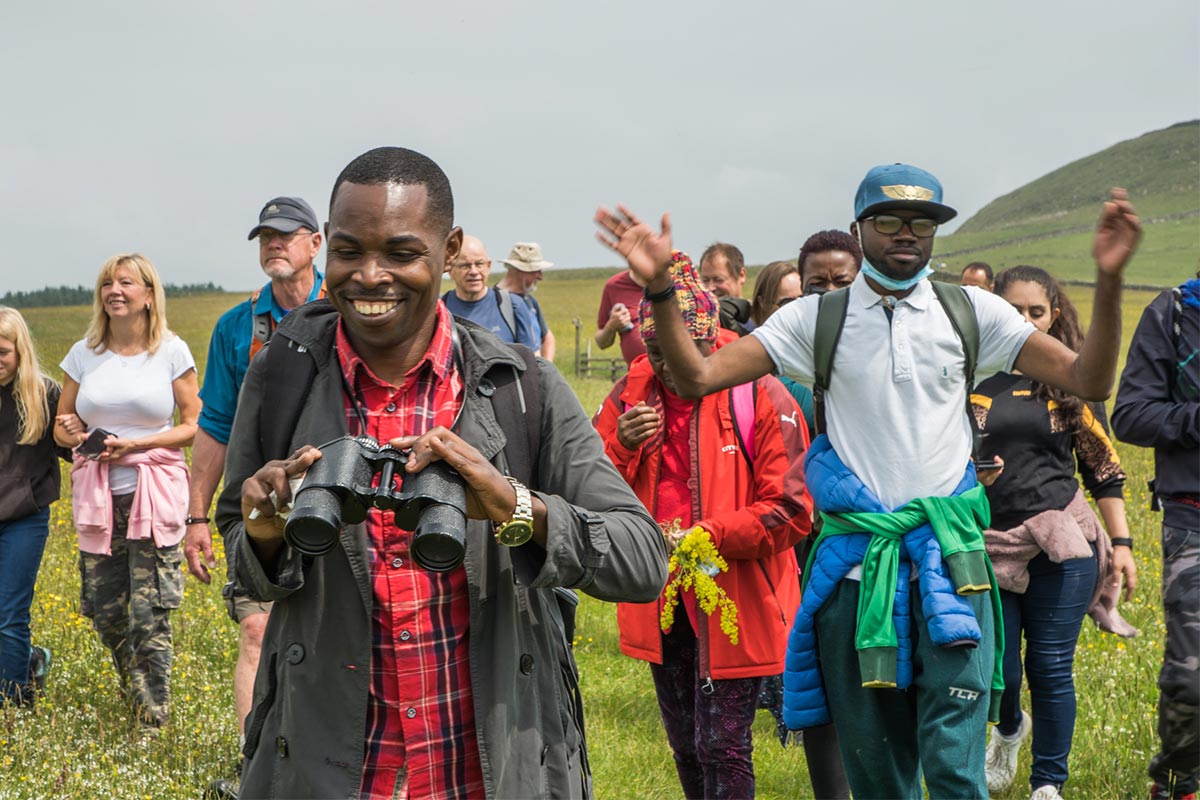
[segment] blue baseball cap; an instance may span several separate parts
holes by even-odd
[[[912,209],[926,214],[940,224],[950,221],[957,215],[957,210],[942,203],[943,191],[941,183],[931,173],[911,165],[896,163],[889,165],[880,165],[870,169],[858,187],[855,199],[855,220],[860,220],[890,209]]]
[[[316,216],[311,206],[300,197],[276,197],[266,203],[260,212],[258,225],[251,229],[247,239],[253,240],[264,227],[286,234],[290,234],[303,227],[314,233],[321,231]]]

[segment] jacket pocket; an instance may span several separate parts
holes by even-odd
[[[266,674],[267,686],[265,693],[255,704],[246,726],[246,736],[243,753],[248,762],[253,757],[258,747],[265,721],[274,704],[278,680],[276,671],[277,653],[270,653]]]
[[[13,521],[30,515],[39,510],[33,494],[31,481],[28,477],[9,473],[0,473],[0,522]]]

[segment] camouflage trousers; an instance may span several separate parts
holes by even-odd
[[[181,565],[182,549],[180,544],[156,549],[153,539],[127,540],[126,535],[132,494],[113,496],[114,521],[110,556],[80,553],[81,589],[81,613],[90,619],[103,644],[109,648],[120,680],[121,688],[141,724],[156,727],[166,722],[168,716],[173,646],[169,612],[181,605],[183,589]]]
[[[1200,531],[1175,528],[1163,525],[1162,544],[1164,562],[1163,595],[1166,625],[1166,639],[1163,664],[1159,678],[1158,732],[1162,749],[1151,761],[1148,773],[1159,785],[1172,788],[1175,797],[1197,790],[1197,773],[1200,768]]]

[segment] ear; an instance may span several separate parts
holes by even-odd
[[[461,250],[463,239],[463,232],[461,227],[455,226],[448,234],[444,244],[445,260],[443,266],[443,273],[448,273],[453,263],[457,258]]]
[[[310,243],[310,260],[315,259],[319,254],[323,239],[321,232],[315,232],[311,234]]]

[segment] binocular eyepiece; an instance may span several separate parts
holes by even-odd
[[[412,556],[421,567],[434,572],[450,571],[461,564],[465,554],[466,500],[464,482],[444,462],[434,461],[417,473],[410,474],[403,472],[410,453],[380,444],[370,436],[344,437],[321,446],[322,457],[311,466],[296,496],[284,530],[285,542],[305,555],[320,556],[336,545],[342,525],[363,523],[370,508],[393,511],[397,527],[412,532]]]

